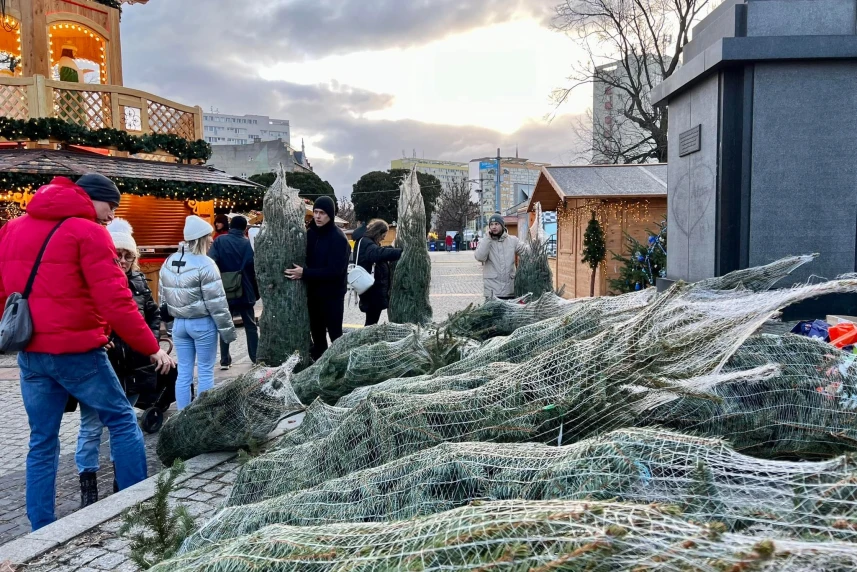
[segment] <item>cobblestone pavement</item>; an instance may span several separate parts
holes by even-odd
[[[0,450],[0,545],[10,541],[29,532],[25,503],[25,464],[29,431],[20,393],[17,365],[14,356],[0,356],[0,433],[3,437],[4,445]],[[483,300],[481,266],[474,260],[472,252],[456,253],[431,253],[432,265],[431,299],[435,321],[442,321],[451,313]],[[80,414],[65,414],[60,432],[61,450],[57,484],[57,517],[61,518],[77,510],[79,503],[79,482],[74,459],[74,453]],[[232,370],[216,372],[217,381],[227,379],[248,370],[250,366],[243,329],[239,329],[237,341],[231,345],[230,352],[233,358]],[[105,433],[99,475],[99,491],[102,498],[112,493],[113,472],[109,457],[109,447]],[[144,434],[149,464],[149,474],[154,474],[162,468],[154,452],[158,435]],[[344,323],[347,329],[363,326],[365,315],[355,306],[346,306]],[[380,321],[388,320],[385,313]]]
[[[138,570],[137,566],[130,560],[130,547],[128,541],[118,536],[121,518],[115,518],[28,564],[25,569],[29,572],[78,572],[107,571],[130,572]],[[178,489],[170,495],[171,501],[183,504],[199,524],[212,514],[230,492],[235,479],[238,465],[232,461],[217,466],[180,484]]]

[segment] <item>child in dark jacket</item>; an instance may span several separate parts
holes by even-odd
[[[368,223],[364,234],[355,245],[354,251],[357,258],[356,264],[362,267],[368,272],[373,273],[374,265],[374,285],[360,296],[360,310],[366,314],[366,326],[377,324],[383,311],[388,308],[390,287],[391,284],[389,262],[398,261],[402,255],[403,249],[380,246],[389,229],[387,222],[380,219],[374,219]]]
[[[131,225],[123,219],[115,219],[107,228],[113,240],[118,256],[118,262],[128,278],[128,285],[139,310],[157,340],[160,336],[160,312],[144,275],[139,270],[137,263],[138,252]],[[107,351],[109,360],[132,406],[136,403],[141,393],[155,389],[157,382],[157,373],[148,356],[136,352],[114,332],[110,337]],[[95,411],[81,403],[81,423],[75,459],[80,476],[81,490],[81,508],[97,501],[98,497],[96,474],[99,468],[99,452],[104,427]],[[119,488],[114,480],[114,492]]]

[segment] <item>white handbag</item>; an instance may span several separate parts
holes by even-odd
[[[375,281],[374,276],[374,264],[372,267],[373,271],[371,274],[356,263],[359,259],[359,251],[362,241],[362,237],[357,246],[357,252],[354,258],[354,263],[349,264],[348,269],[347,280],[349,288],[359,295],[363,294],[373,286]]]

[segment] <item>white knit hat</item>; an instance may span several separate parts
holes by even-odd
[[[213,227],[203,219],[195,215],[191,215],[186,218],[184,229],[184,240],[187,241],[195,240],[211,234],[214,232]]]
[[[118,250],[122,249],[137,254],[138,251],[136,243],[133,237],[133,228],[127,220],[120,218],[116,218],[106,227],[112,238],[116,249]]]

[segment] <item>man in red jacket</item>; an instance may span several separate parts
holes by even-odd
[[[110,237],[103,225],[111,221],[121,196],[116,186],[104,176],[92,174],[81,177],[77,184],[60,176],[36,192],[23,216],[6,224],[0,231],[0,304],[4,305],[9,294],[23,291],[39,251],[53,228],[60,224],[45,249],[29,299],[34,331],[29,346],[18,355],[22,396],[31,429],[26,468],[27,512],[34,531],[55,521],[55,483],[60,451],[58,433],[68,395],[94,408],[109,429],[118,485],[123,489],[147,478],[145,447],[136,418],[104,351],[111,328],[136,351],[148,355],[161,372],[175,364],[160,347],[133,300]]]

